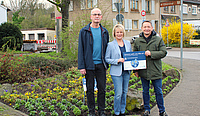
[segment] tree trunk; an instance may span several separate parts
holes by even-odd
[[[61,12],[62,14],[62,29],[64,29],[64,27],[68,27],[69,11],[69,8],[70,0],[62,0]]]

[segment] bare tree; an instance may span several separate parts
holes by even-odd
[[[26,0],[10,0],[10,5],[7,5],[9,9],[11,9],[12,12],[15,12],[21,10],[25,7],[26,3]]]

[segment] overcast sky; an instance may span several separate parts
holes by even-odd
[[[44,3],[46,7],[48,7],[52,5],[51,3],[46,0],[38,0],[40,4],[41,3]],[[10,6],[10,0],[0,0],[0,1],[4,1],[4,4]],[[18,0],[11,0],[14,1],[20,1]]]

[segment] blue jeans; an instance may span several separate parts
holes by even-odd
[[[155,92],[157,105],[159,109],[160,114],[161,113],[165,111],[163,96],[162,89],[162,79],[157,79],[155,80],[151,80],[154,87],[154,90]],[[149,91],[150,85],[150,80],[147,80],[143,78],[141,78],[143,89],[143,95],[144,105],[144,109],[150,111],[150,107],[149,103],[150,99]]]
[[[89,112],[95,112],[95,105],[94,88],[94,78],[96,77],[98,93],[97,94],[98,110],[98,112],[103,112],[105,108],[105,95],[106,79],[106,70],[103,64],[95,64],[95,70],[86,70],[86,76],[85,74],[86,82],[87,92],[86,90],[87,98],[87,103],[89,110]]]
[[[129,71],[123,71],[121,76],[113,76],[111,75],[114,85],[115,96],[114,97],[114,111],[116,115],[119,115],[121,111],[122,114],[126,113],[125,112],[126,102],[126,98],[128,90],[128,87],[130,75],[128,72]]]

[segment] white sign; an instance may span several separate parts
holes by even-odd
[[[83,81],[83,85],[84,91],[87,91],[86,84],[86,79],[84,78],[81,80]],[[94,91],[95,91],[99,90],[97,88],[97,84],[96,79],[95,77],[94,82],[95,80]]]
[[[128,70],[141,69],[146,69],[146,60],[145,51],[136,51],[132,52],[124,52],[123,54],[124,60],[125,58],[124,66],[124,70]]]

